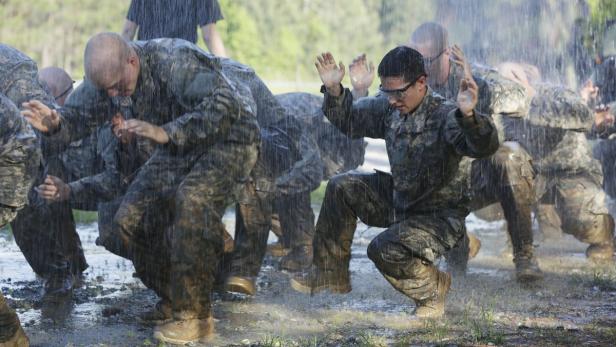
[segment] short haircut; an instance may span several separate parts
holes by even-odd
[[[412,48],[404,46],[398,46],[387,53],[381,61],[378,67],[378,74],[380,78],[391,77],[403,77],[406,82],[414,82],[422,76],[426,75],[423,58],[419,52]]]
[[[448,42],[448,33],[446,29],[441,25],[437,23],[433,22],[426,22],[422,24],[411,34],[410,42],[411,46],[428,45],[433,49],[435,54],[437,54],[447,48]]]

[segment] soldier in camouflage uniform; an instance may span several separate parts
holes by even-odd
[[[171,227],[169,280],[173,320],[155,327],[154,338],[173,343],[187,343],[211,335],[213,326],[210,298],[216,268],[223,251],[224,226],[221,219],[226,205],[237,198],[237,194],[246,181],[258,155],[259,129],[255,115],[256,106],[250,88],[237,79],[227,76],[221,60],[211,56],[187,41],[166,39],[127,43],[116,33],[102,33],[90,39],[85,52],[86,79],[57,114],[35,101],[28,103],[23,115],[40,130],[50,132],[66,142],[80,138],[115,115],[110,98],[120,95],[130,97],[133,119],[126,121],[126,130],[154,141],[158,146],[150,159],[143,165],[130,185],[114,218],[113,232],[118,234],[129,249],[146,211],[170,193],[175,202],[173,223]],[[237,73],[247,76],[255,73],[250,69],[236,63]]]
[[[40,160],[40,146],[37,137],[32,129],[19,114],[18,108],[4,95],[0,93],[0,138],[1,142],[0,151],[0,227],[4,226],[16,217],[18,211],[26,205],[31,187],[38,175]],[[19,319],[14,311],[9,306],[0,292],[0,345],[26,347],[30,344],[20,325]]]
[[[543,277],[534,257],[531,212],[535,199],[533,181],[535,173],[529,153],[515,141],[515,137],[507,137],[503,132],[503,118],[521,118],[528,112],[528,99],[522,86],[499,75],[497,71],[478,67],[474,67],[473,76],[479,87],[478,110],[491,116],[496,124],[503,142],[496,153],[491,157],[474,161],[471,166],[471,188],[474,193],[472,209],[476,210],[496,202],[500,202],[507,222],[507,230],[512,241],[517,280],[523,282],[535,281]],[[452,99],[456,97],[462,75],[463,68],[467,64],[461,50],[456,47],[448,48],[448,32],[440,24],[428,22],[418,27],[411,36],[410,45],[416,48],[424,55],[428,70],[428,82],[434,90],[448,99]],[[468,259],[468,246],[464,245],[448,255],[448,263],[460,272],[465,272]],[[450,65],[450,54],[454,63]]]
[[[363,139],[350,139],[333,126],[325,117],[321,109],[323,97],[307,93],[288,93],[275,96],[289,113],[298,119],[302,125],[318,144],[323,168],[323,179],[327,180],[337,174],[357,168],[363,163],[365,151],[365,143]],[[314,214],[311,206],[310,192],[319,185],[313,188],[306,186],[294,193],[285,193],[278,190],[274,205],[275,220],[279,223],[279,228],[272,228],[279,238],[279,243],[282,248],[291,250],[290,254],[283,257],[280,263],[281,268],[288,271],[298,271],[311,264],[312,242],[314,234]],[[302,256],[308,252],[310,253],[310,257]]]
[[[48,205],[36,197],[36,193],[31,192],[31,200],[28,206],[21,210],[15,220],[11,223],[16,242],[30,265],[37,274],[45,279],[45,294],[69,294],[73,286],[75,276],[79,276],[87,266],[69,204],[56,204]],[[4,45],[0,45],[0,91],[19,106],[31,99],[39,99],[49,106],[57,107],[55,101],[39,83],[36,64],[28,57],[14,48]],[[56,160],[57,154],[61,149],[44,137],[42,143],[43,155],[47,162],[47,169],[56,175],[60,175]]]
[[[291,279],[291,286],[299,291],[311,294],[326,289],[340,294],[351,291],[349,271],[352,241],[358,218],[368,225],[388,228],[373,239],[368,248],[368,255],[383,275],[395,288],[415,301],[417,307],[415,313],[418,317],[438,317],[443,315],[446,295],[450,286],[451,276],[435,268],[434,261],[455,246],[465,235],[464,219],[468,213],[467,175],[459,166],[464,156],[481,157],[491,155],[498,147],[498,135],[490,118],[474,111],[477,100],[477,87],[469,72],[461,84],[457,107],[428,88],[422,55],[409,47],[397,47],[385,55],[378,68],[381,85],[379,96],[362,98],[354,103],[350,91],[342,88],[340,83],[344,75],[344,66],[336,64],[330,53],[318,57],[317,67],[324,85],[325,96],[323,110],[328,119],[349,137],[358,138],[365,136],[385,139],[393,174],[378,172],[371,174],[346,173],[336,176],[329,181],[315,232],[313,265],[309,271]]]

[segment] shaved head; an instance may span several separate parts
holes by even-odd
[[[84,61],[86,78],[92,82],[97,88],[105,90],[110,96],[121,95],[127,96],[132,94],[135,89],[139,73],[139,59],[134,49],[119,34],[106,32],[94,35],[87,43],[84,55]]]
[[[448,46],[448,31],[441,25],[434,22],[427,22],[420,25],[412,34],[409,41],[410,46],[419,50],[422,48],[426,51],[430,52],[430,55],[438,54]]]
[[[47,67],[40,70],[38,75],[39,79],[49,90],[54,98],[58,101],[60,99],[63,101],[68,95],[72,89],[73,81],[68,73],[64,70],[60,68],[56,67]],[[59,102],[61,104],[64,102]]]
[[[125,64],[131,53],[131,49],[125,40],[119,34],[113,33],[100,33],[93,36],[87,43],[84,55],[84,61],[86,77],[98,86],[104,86],[122,73]]]

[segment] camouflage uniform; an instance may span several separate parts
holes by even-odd
[[[15,218],[17,211],[25,206],[28,194],[38,174],[40,155],[39,143],[34,132],[24,119],[20,115],[15,105],[4,95],[0,93],[0,137],[1,141],[0,152],[0,228]],[[16,314],[7,304],[4,298],[0,292],[0,344],[13,338],[20,327],[19,319]]]
[[[465,234],[464,219],[469,211],[468,176],[464,169],[459,169],[463,156],[483,157],[494,153],[498,147],[497,133],[490,118],[478,113],[469,118],[463,118],[455,106],[429,89],[421,104],[413,114],[403,115],[389,106],[387,98],[381,96],[361,98],[353,104],[351,92],[346,88],[340,98],[325,94],[323,111],[332,123],[351,138],[369,137],[385,139],[392,173],[347,173],[335,176],[329,181],[315,231],[314,248],[314,268],[341,282],[349,283],[349,267],[352,240],[358,218],[368,225],[388,228],[372,240],[368,248],[368,255],[383,275],[395,288],[419,303],[435,297],[437,288],[436,272],[432,262],[456,245]]]
[[[170,138],[169,143],[158,147],[130,184],[113,221],[113,232],[119,234],[129,247],[147,210],[167,196],[173,196],[175,202],[173,223],[170,229],[170,254],[171,268],[169,274],[171,301],[175,320],[210,317],[210,294],[218,261],[222,255],[224,227],[221,219],[226,205],[235,199],[240,188],[247,180],[258,154],[259,129],[255,116],[256,107],[249,89],[241,81],[229,78],[223,70],[223,62],[184,40],[162,39],[129,43],[138,55],[140,63],[139,79],[135,91],[130,98],[132,102],[131,109],[134,117],[161,126]],[[63,117],[63,124],[58,135],[68,142],[82,137],[114,114],[112,100],[102,90],[98,90],[87,80],[74,92],[60,112]],[[253,73],[250,69],[243,67],[246,74]]]
[[[57,203],[48,205],[41,201],[35,192],[30,191],[30,204],[20,211],[16,219],[11,223],[16,242],[27,260],[36,273],[46,279],[56,276],[63,277],[68,273],[79,274],[87,267],[80,240],[76,232],[75,225],[70,207],[67,203]],[[12,47],[0,44],[0,91],[19,106],[24,102],[34,99],[39,100],[55,108],[55,102],[45,91],[39,83],[36,64],[29,58]],[[43,137],[42,142],[43,156],[48,162],[48,173],[53,175],[62,176],[53,163],[56,155],[60,150],[55,143]],[[43,179],[45,175],[40,175],[39,181]]]
[[[585,132],[589,131],[593,123],[593,113],[573,91],[557,86],[541,85],[536,87],[537,92],[532,101],[527,119],[513,119],[507,122],[505,131],[515,135],[531,155],[538,174],[535,183],[538,200],[542,203],[554,204],[561,221],[563,231],[590,245],[586,253],[592,260],[594,251],[598,248],[613,249],[613,219],[608,213],[605,201],[605,194],[601,188],[601,168],[597,160],[593,159],[590,146],[586,138]]]
[[[498,129],[500,138],[504,142],[493,156],[473,161],[471,171],[471,188],[474,194],[471,206],[474,211],[496,202],[501,203],[507,223],[507,229],[513,244],[514,261],[520,269],[534,260],[531,211],[534,200],[534,187],[533,182],[535,174],[531,158],[524,148],[515,142],[515,137],[505,135],[503,122],[508,118],[517,118],[525,116],[528,111],[528,99],[522,86],[499,75],[496,71],[477,66],[473,70],[473,76],[479,88],[479,96],[477,108],[480,112],[491,115]],[[446,85],[437,87],[435,91],[453,101],[457,95],[462,72],[453,64]],[[463,244],[448,255],[448,264],[457,271],[465,272],[468,259],[468,246]]]
[[[223,65],[225,74],[243,82],[250,90],[256,105],[256,116],[263,135],[260,156],[251,175],[251,181],[244,187],[237,207],[234,251],[231,262],[230,276],[255,277],[259,272],[267,246],[267,240],[271,225],[273,202],[280,196],[291,196],[307,191],[309,204],[309,192],[317,187],[321,180],[323,169],[317,144],[298,120],[280,104],[261,80],[253,72],[227,59]],[[306,235],[299,235],[294,242],[295,247],[311,246],[311,239],[306,240]]]
[[[351,139],[344,135],[329,122],[322,112],[323,97],[307,93],[288,93],[275,96],[288,112],[299,120],[307,131],[315,140],[319,147],[320,154],[324,169],[322,178],[326,180],[337,174],[354,169],[363,164],[365,149],[365,143],[363,139]],[[274,204],[274,213],[278,216],[281,230],[278,236],[285,248],[289,248],[293,245],[302,245],[311,246],[314,233],[314,215],[311,205],[310,194],[311,189],[306,188],[294,194],[278,194]]]

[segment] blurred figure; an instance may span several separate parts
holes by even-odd
[[[14,218],[19,210],[27,204],[28,194],[38,174],[39,162],[41,154],[37,138],[33,130],[20,115],[18,109],[5,95],[0,93],[0,224],[0,228],[4,226]],[[4,297],[0,291],[0,346],[15,347],[29,347],[29,341],[20,325],[19,319],[14,310],[9,307]]]
[[[127,40],[133,40],[138,29],[137,40],[147,40],[159,38],[178,38],[197,43],[197,27],[201,28],[204,42],[211,53],[217,56],[226,57],[225,47],[216,26],[216,22],[222,20],[223,16],[217,0],[132,0],[129,8],[122,35]]]

